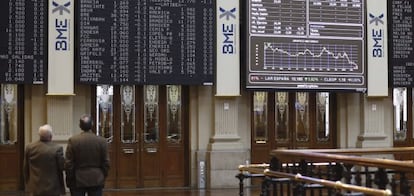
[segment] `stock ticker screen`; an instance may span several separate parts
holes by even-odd
[[[0,3],[0,64],[0,83],[31,84],[43,84],[46,76],[47,60],[47,21],[48,13],[47,6],[48,0],[42,0],[30,1],[26,0],[1,0]]]
[[[366,88],[365,44],[365,0],[339,1],[301,0],[248,0],[247,9],[247,44],[246,89],[283,89],[348,90],[365,92]]]
[[[77,82],[87,84],[151,84],[212,85],[214,78],[214,64],[215,14],[213,0],[112,0],[108,1],[98,0],[79,0],[76,7],[77,13],[78,29],[77,33],[78,57]]]
[[[389,18],[388,22],[388,26],[389,34],[388,32],[389,41],[389,74],[390,82],[392,87],[414,87],[414,44],[413,40],[414,38],[413,34],[414,30],[413,26],[414,16],[414,2],[411,0],[393,0],[388,2],[388,14]]]

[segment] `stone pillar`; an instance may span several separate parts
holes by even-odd
[[[244,149],[242,143],[240,142],[239,129],[239,108],[238,97],[225,98],[221,97],[214,97],[214,130],[208,147],[207,156],[207,169],[209,172],[209,181],[208,186],[212,188],[229,187],[236,187],[237,185],[235,176],[238,171],[238,166],[245,163],[249,156],[248,150]]]
[[[242,147],[241,143],[239,142],[240,138],[238,134],[238,103],[236,98],[215,98],[214,111],[214,126],[215,124],[214,134],[211,138],[210,145],[209,149],[214,150],[237,149],[241,149]]]
[[[361,114],[363,118],[362,124],[358,138],[357,147],[363,148],[368,147],[392,147],[392,143],[393,139],[392,134],[392,125],[389,123],[393,113],[392,108],[388,107],[390,104],[392,107],[392,104],[388,98],[368,98],[364,96],[361,96],[362,110]]]
[[[65,141],[72,135],[73,129],[73,96],[47,96],[47,123],[51,125],[53,129],[53,140],[61,141]]]

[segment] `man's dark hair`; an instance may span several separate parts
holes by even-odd
[[[88,131],[92,129],[93,125],[93,121],[91,116],[89,115],[83,115],[80,119],[80,121],[79,126],[82,131]]]

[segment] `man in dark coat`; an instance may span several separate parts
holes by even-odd
[[[44,125],[39,128],[39,141],[34,142],[27,145],[25,150],[24,165],[23,167],[24,171],[23,173],[26,186],[26,190],[35,196],[58,196],[65,193],[64,181],[63,180],[63,168],[64,162],[63,151],[63,147],[51,142],[52,138],[52,129],[50,125]]]
[[[109,168],[110,167],[109,163],[108,146],[106,140],[92,132],[93,122],[91,116],[87,115],[83,115],[80,119],[79,126],[82,131],[80,134],[73,136],[69,139],[66,151],[65,163],[64,167],[66,172],[66,181],[67,185],[70,189],[72,196],[84,196],[87,192],[89,196],[98,196],[102,195],[102,191],[106,177],[107,177]]]

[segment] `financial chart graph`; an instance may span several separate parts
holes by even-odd
[[[275,70],[308,70],[331,71],[350,71],[358,69],[360,60],[358,53],[360,51],[360,47],[356,45],[342,44],[317,44],[295,43],[282,43],[264,42],[263,47],[264,54],[263,59],[263,69],[265,70],[270,69]]]
[[[365,38],[367,32],[365,32],[366,4],[365,0],[247,0],[248,20],[246,40],[247,44],[246,88],[255,89],[291,89],[334,90],[354,90],[362,92],[366,90],[366,74],[365,55],[366,51]]]

